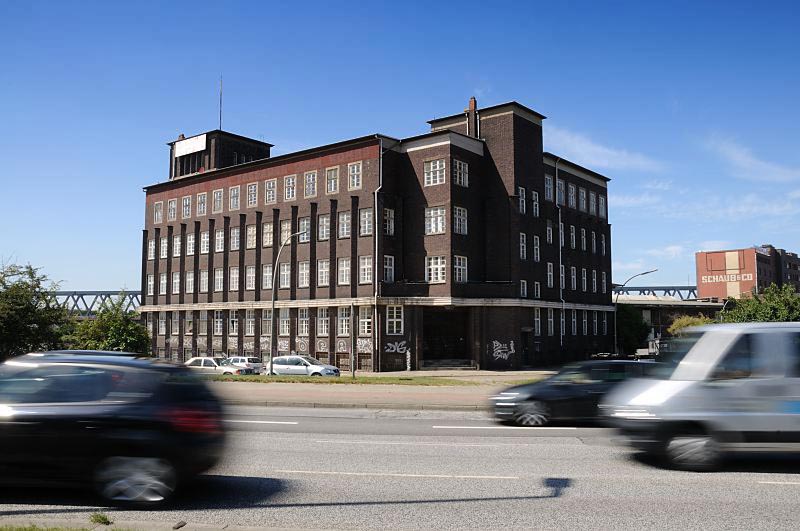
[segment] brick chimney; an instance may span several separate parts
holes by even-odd
[[[476,98],[472,96],[469,101],[468,107],[465,111],[467,118],[467,135],[478,139],[478,127],[477,104]]]

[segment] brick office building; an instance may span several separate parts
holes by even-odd
[[[270,145],[216,130],[170,143],[170,180],[146,187],[146,215],[142,243],[143,312],[152,333],[154,353],[175,359],[218,353],[267,354],[274,336],[278,353],[303,352],[349,369],[351,355],[360,370],[391,370],[445,366],[516,368],[586,357],[593,352],[612,351],[610,226],[607,220],[607,178],[542,150],[542,115],[515,102],[478,109],[474,99],[463,113],[430,121],[431,132],[402,140],[375,134],[271,158]],[[270,314],[273,267],[281,240],[290,239],[278,261],[275,320]]]
[[[750,293],[759,293],[773,283],[782,286],[786,284],[792,285],[796,291],[800,293],[800,258],[797,254],[766,244],[759,247],[740,249],[713,251],[704,251],[696,253],[696,262],[698,298],[709,299],[723,299],[729,297],[737,298]]]

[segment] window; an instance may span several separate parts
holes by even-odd
[[[296,175],[284,176],[284,201],[291,201],[295,200],[296,196]]]
[[[359,162],[348,164],[348,171],[349,179],[348,190],[356,190],[362,188],[362,164],[363,163]]]
[[[204,231],[200,233],[201,238],[200,241],[200,250],[201,254],[209,254],[209,240],[210,238],[209,231]]]
[[[148,256],[148,260],[153,260],[155,259],[156,249],[156,243],[154,239],[150,239],[149,241],[148,239],[148,250],[147,252]]]
[[[600,195],[602,196],[598,196],[599,208],[599,216],[602,218],[607,218],[606,200],[605,196]]]
[[[571,335],[575,336],[576,334],[577,336],[577,310],[573,309],[571,312]]]
[[[596,253],[596,235],[595,231],[591,231],[591,251],[592,253]]]
[[[167,291],[167,274],[165,273],[160,273],[159,276],[159,295],[166,295]]]
[[[605,256],[606,254],[606,244],[605,235],[603,234],[601,234],[601,255]]]
[[[595,293],[597,292],[597,272],[596,270],[592,270],[592,292]]]
[[[577,289],[577,272],[576,267],[572,266],[570,269],[571,281],[571,288],[573,291]]]
[[[223,252],[225,248],[225,244],[224,242],[225,238],[225,234],[224,229],[215,229],[215,252]]]
[[[445,159],[437,159],[439,160],[428,161],[424,162],[424,185],[427,186],[436,185],[445,183]]]
[[[326,171],[326,194],[334,194],[338,193],[339,189],[339,168],[337,167],[335,168],[328,168]]]
[[[389,236],[393,236],[395,232],[395,224],[394,226],[395,216],[394,209],[384,208],[383,225],[383,234]]]
[[[214,268],[214,291],[219,292],[223,290],[224,272],[222,268]]]
[[[579,210],[585,212],[587,211],[587,201],[586,190],[580,187],[579,192]]]
[[[526,214],[526,189],[520,186],[518,189],[518,206],[520,214]]]
[[[229,322],[228,335],[232,336],[234,335],[238,335],[239,325],[238,316],[238,312],[235,310],[229,310]]]
[[[317,193],[317,173],[318,172],[314,171],[304,173],[304,197],[308,198],[312,197],[316,197]]]
[[[223,311],[219,310],[215,310],[213,320],[213,335],[222,335],[223,331]]]
[[[560,264],[560,289],[564,289],[566,285],[565,278],[565,274],[566,268],[564,264]]]
[[[194,271],[187,271],[185,274],[185,293],[190,294],[194,292]]]
[[[337,228],[338,232],[338,238],[349,238],[351,234],[351,215],[349,211],[345,212],[338,212],[338,224]]]
[[[252,249],[256,248],[256,225],[246,225],[246,249]]]
[[[559,312],[560,318],[560,336],[564,336],[566,331],[565,328],[565,312],[566,311],[562,310]]]
[[[272,314],[270,309],[262,309],[261,328],[261,335],[272,336]]]
[[[453,160],[454,166],[454,184],[464,187],[469,187],[469,178],[468,163],[455,159]]]
[[[454,274],[454,282],[459,283],[466,283],[468,280],[468,259],[464,256],[460,256],[456,255],[453,262]]]
[[[373,270],[372,256],[359,256],[359,284],[368,284],[372,282],[372,268]]]
[[[299,308],[297,316],[297,335],[303,337],[309,337],[309,308]]]
[[[576,229],[574,225],[570,225],[570,243],[571,249],[575,249],[576,247]]]
[[[386,307],[386,331],[387,335],[403,335],[403,306],[397,305],[390,305]]]
[[[161,335],[165,335],[166,333],[166,316],[165,312],[159,312],[158,321],[158,334]]]
[[[231,186],[228,190],[228,210],[239,210],[239,186]]]
[[[245,312],[245,336],[253,336],[255,333],[255,310],[247,309]]]
[[[307,243],[310,241],[310,237],[311,221],[310,217],[303,217],[298,219],[298,232],[300,233],[298,236],[298,243]]]
[[[182,219],[187,219],[191,217],[191,196],[184,196],[182,199]]]
[[[283,289],[290,288],[291,278],[291,263],[281,263],[279,269],[279,288]]]
[[[535,282],[534,283],[534,298],[538,299],[541,298],[541,283],[537,281]]]
[[[588,312],[587,310],[583,310],[582,315],[582,333],[584,336],[588,335]]]
[[[256,266],[246,266],[245,271],[245,290],[255,290],[256,284]]]
[[[317,261],[317,286],[322,287],[329,286],[330,280],[330,263],[329,259],[322,259]]]
[[[581,249],[582,251],[586,251],[586,229],[581,227],[580,231],[581,235]]]
[[[592,215],[596,215],[596,193],[590,191],[589,194],[589,214]]]
[[[358,317],[359,321],[359,336],[372,336],[372,312],[371,307],[367,306],[359,306],[359,313]]]
[[[272,204],[276,203],[276,199],[277,195],[276,193],[277,185],[277,179],[271,179],[266,181],[265,182],[265,204]]]
[[[195,233],[188,233],[186,236],[186,256],[190,256],[194,255],[195,249]]]
[[[154,211],[153,209],[154,217],[154,224],[159,224],[163,222],[163,202],[159,201],[154,203]]]
[[[272,222],[262,223],[262,247],[272,247],[274,239],[274,230]]]
[[[601,292],[605,294],[607,290],[607,281],[606,272],[604,271],[602,272],[601,273]]]
[[[547,266],[547,286],[548,288],[552,288],[554,279],[553,277],[554,273],[553,268],[553,263],[548,261]]]
[[[219,189],[212,192],[212,213],[218,213],[222,212],[223,208],[223,189]]]
[[[251,183],[247,185],[247,206],[252,207],[257,206],[258,202],[258,183]]]
[[[462,207],[455,206],[453,209],[453,229],[456,234],[468,235],[468,228],[467,209]]]
[[[350,285],[350,258],[338,258],[337,276],[337,281],[338,285]]]
[[[177,216],[177,199],[168,199],[167,221],[175,221]]]
[[[539,262],[540,260],[540,241],[539,236],[535,235],[533,237],[533,258],[534,262]]]
[[[598,311],[594,310],[596,311],[593,311],[593,333],[594,335],[598,335]]]
[[[323,214],[318,216],[318,240],[323,241],[330,239],[330,214]]]
[[[607,335],[607,312],[603,312],[602,317],[602,333],[603,335]]]
[[[286,336],[290,335],[290,312],[289,308],[280,308],[279,311],[279,336]]]
[[[537,337],[541,335],[541,313],[540,308],[536,307],[538,308],[534,308],[534,333]]]
[[[165,259],[163,258],[168,258],[168,240],[166,237],[162,237],[161,239],[160,237],[160,258]]]
[[[229,291],[238,291],[239,287],[239,270],[238,266],[229,268]]]
[[[240,246],[240,232],[239,227],[230,227],[230,250],[234,251],[239,250]]]
[[[573,209],[576,208],[576,189],[575,185],[569,183],[568,188],[568,206]]]
[[[519,233],[519,255],[521,260],[527,260],[527,235],[524,233]]]
[[[262,289],[272,289],[273,275],[273,264],[262,264]]]
[[[548,307],[547,312],[547,320],[548,318],[547,327],[547,332],[548,336],[553,336],[554,334],[554,322],[553,309]]]
[[[532,191],[532,215],[535,217],[539,217],[540,213],[539,199],[539,195],[537,191]]]
[[[155,279],[154,274],[148,274],[147,277],[147,295],[151,296],[154,295],[154,291]]]
[[[202,293],[208,293],[209,277],[208,270],[200,270],[200,280],[199,291]]]
[[[563,248],[565,245],[565,237],[564,224],[562,221],[559,225],[559,232],[560,246]]]
[[[350,307],[338,307],[337,332],[337,336],[348,336],[350,333]]]
[[[564,181],[560,179],[556,179],[556,200],[557,204],[561,205],[565,205],[565,190]]]
[[[298,263],[298,287],[303,288],[308,288],[310,280],[310,261],[303,261]]]
[[[446,280],[446,260],[444,256],[435,256],[431,257],[426,257],[425,281],[429,283],[444,283]]]
[[[520,280],[520,297],[523,298],[527,298],[527,281],[525,280]]]
[[[553,177],[550,175],[545,175],[545,200],[549,201],[553,201]]]
[[[329,313],[328,308],[317,308],[316,333],[318,337],[324,337],[329,335]]]
[[[552,222],[551,220],[547,220],[546,231],[546,241],[549,245],[553,243],[553,229]]]
[[[207,194],[204,192],[197,194],[196,199],[197,204],[196,205],[196,216],[205,216],[207,211]]]
[[[585,292],[587,291],[587,272],[586,268],[582,268],[581,271],[581,281],[582,291]]]
[[[280,244],[283,245],[289,243],[292,232],[291,224],[291,220],[281,220],[280,223]]]
[[[440,234],[445,234],[445,207],[433,207],[425,209],[425,235]]]
[[[383,281],[387,283],[394,283],[394,256],[388,255],[384,255],[384,262]]]
[[[360,236],[367,236],[372,235],[373,231],[373,223],[372,208],[367,208],[365,209],[359,209],[359,232]]]
[[[193,335],[194,330],[193,321],[194,323],[193,315],[193,311],[187,311],[184,315],[184,326],[186,335]]]

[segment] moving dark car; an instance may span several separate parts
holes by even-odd
[[[124,504],[158,504],[169,499],[181,483],[213,466],[221,456],[225,439],[221,405],[204,384],[191,376],[188,369],[149,358],[98,352],[51,352],[29,354],[11,359],[0,366],[0,480],[21,484],[90,485],[107,501]]]
[[[616,385],[627,379],[644,376],[647,370],[656,364],[647,361],[605,360],[603,361],[591,361],[567,365],[556,375],[538,382],[511,387],[490,398],[493,410],[496,418],[525,426],[543,426],[554,420],[570,419],[578,420],[593,419],[597,416],[599,400]]]

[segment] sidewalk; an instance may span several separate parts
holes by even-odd
[[[359,375],[404,377],[429,376],[475,381],[477,385],[455,386],[390,385],[376,384],[271,383],[241,382],[210,382],[215,393],[229,405],[254,405],[270,407],[349,408],[433,410],[480,410],[488,407],[488,397],[509,386],[510,382],[543,377],[551,373],[542,371],[501,372],[483,371],[435,371],[437,372],[368,373],[358,373]],[[347,373],[340,378],[349,378]]]

